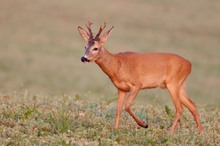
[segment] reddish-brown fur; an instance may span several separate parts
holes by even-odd
[[[177,55],[169,53],[145,53],[127,52],[115,54],[112,54],[104,48],[104,44],[113,28],[113,27],[109,30],[101,37],[99,36],[102,30],[102,26],[97,36],[94,38],[91,31],[91,23],[89,21],[87,26],[89,33],[82,28],[78,27],[79,32],[86,42],[85,50],[86,49],[85,55],[80,59],[84,62],[89,62],[94,61],[109,77],[115,86],[118,90],[118,102],[116,115],[115,128],[118,128],[119,124],[120,114],[124,104],[125,104],[125,110],[132,116],[139,126],[144,127],[149,127],[146,123],[142,121],[133,113],[131,109],[131,105],[139,91],[143,89],[154,88],[158,87],[163,88],[167,88],[171,96],[176,109],[176,116],[172,126],[170,132],[174,131],[177,124],[178,123],[183,112],[183,108],[182,105],[186,106],[192,114],[197,124],[199,132],[201,132],[202,128],[196,106],[189,98],[186,92],[184,87],[186,78],[190,74],[191,70],[191,63],[187,60]],[[126,98],[127,93],[129,93],[127,99]]]

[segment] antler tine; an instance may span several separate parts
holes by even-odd
[[[106,26],[106,21],[104,21],[104,24],[103,31]]]
[[[93,38],[93,34],[91,29],[91,25],[94,24],[90,22],[90,19],[88,19],[88,24],[86,26],[89,31],[90,38]]]
[[[97,34],[95,38],[98,38],[106,26],[106,22],[105,20],[103,28],[102,26],[101,26],[98,33]]]

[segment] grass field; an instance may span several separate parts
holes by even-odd
[[[218,0],[181,1],[171,0],[167,1],[157,0],[139,0],[119,1],[95,0],[86,2],[78,0],[47,0],[43,1],[23,0],[18,1],[8,0],[2,0],[0,6],[0,116],[0,144],[5,145],[92,145],[150,145],[167,144],[218,145],[220,141],[220,121],[219,116],[220,98],[219,94],[220,80],[220,21],[219,17],[220,11],[220,4]],[[204,128],[204,134],[197,135],[196,126],[190,114],[186,112],[175,134],[171,135],[167,132],[172,122],[174,108],[170,97],[166,90],[155,89],[141,91],[133,107],[135,112],[150,125],[150,129],[139,129],[127,113],[123,113],[121,129],[117,131],[113,129],[117,92],[107,76],[93,63],[84,65],[80,62],[80,58],[84,53],[84,42],[76,30],[79,25],[84,27],[88,17],[92,19],[94,32],[106,20],[108,28],[114,25],[114,29],[106,44],[106,48],[113,53],[125,51],[152,52],[167,52],[176,53],[186,58],[192,62],[193,70],[187,82],[187,91],[191,98],[198,106]],[[171,110],[170,115],[166,112],[165,107]]]
[[[123,112],[122,113],[120,129],[116,131],[113,127],[115,116],[115,107],[116,101],[114,98],[103,101],[97,102],[86,101],[80,96],[73,97],[64,95],[59,97],[51,97],[28,96],[24,94],[1,97],[1,103],[0,108],[1,112],[0,127],[1,134],[0,141],[1,145],[66,145],[138,145],[159,145],[163,144],[180,145],[219,145],[220,141],[219,136],[220,131],[219,122],[220,111],[217,108],[209,107],[200,108],[201,120],[203,124],[204,130],[203,134],[198,134],[195,123],[188,112],[185,112],[181,120],[181,123],[173,135],[169,134],[168,130],[171,126],[174,115],[173,109],[167,105],[163,106],[154,106],[150,105],[144,106],[133,106],[135,113],[142,119],[148,122],[149,126],[147,130],[143,128],[139,128],[133,120],[127,113]]]

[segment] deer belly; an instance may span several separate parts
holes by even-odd
[[[143,89],[147,89],[159,87],[163,89],[166,88],[165,78],[163,77],[159,77],[155,78],[149,78],[142,80]]]
[[[123,81],[115,81],[117,80],[113,81],[112,79],[113,84],[117,87],[116,88],[120,89],[124,91],[129,91],[130,89],[129,83],[127,83]]]

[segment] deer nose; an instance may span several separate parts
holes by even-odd
[[[89,62],[89,60],[83,56],[82,58],[81,56],[81,61],[84,62]]]

